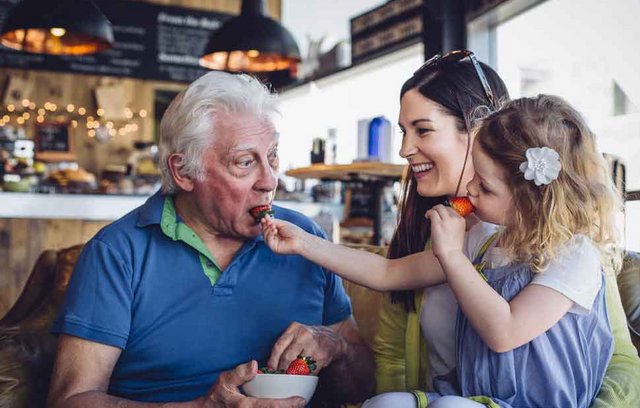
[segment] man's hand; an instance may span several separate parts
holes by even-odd
[[[206,407],[233,407],[241,408],[245,407],[268,408],[291,408],[304,407],[307,401],[300,397],[295,397],[284,399],[258,399],[245,396],[240,392],[239,387],[252,379],[256,376],[258,367],[256,360],[237,366],[234,370],[221,373],[216,382],[210,390],[203,405]]]
[[[281,369],[286,370],[291,362],[297,358],[299,354],[312,357],[316,362],[317,370],[311,374],[317,375],[320,370],[330,364],[344,354],[348,345],[342,336],[331,328],[324,326],[308,326],[294,321],[280,337],[273,347],[271,356],[267,363],[268,367],[275,369]]]

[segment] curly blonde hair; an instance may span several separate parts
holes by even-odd
[[[622,207],[603,155],[597,149],[595,136],[589,129],[581,115],[564,100],[556,96],[540,95],[532,98],[522,98],[508,102],[499,110],[480,120],[475,130],[477,143],[488,155],[505,169],[505,176],[513,197],[513,221],[504,231],[501,237],[501,244],[516,260],[529,262],[536,273],[544,271],[550,260],[557,256],[562,246],[576,234],[583,234],[590,238],[599,250],[605,268],[611,267],[614,271],[620,264],[619,237],[615,223],[616,212]],[[547,146],[559,154],[562,168],[557,179],[546,185],[536,186],[534,182],[526,179],[519,167],[526,159],[525,153],[528,148]]]

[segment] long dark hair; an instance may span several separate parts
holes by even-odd
[[[490,103],[472,64],[469,60],[443,62],[432,69],[422,70],[404,83],[401,89],[400,98],[409,90],[416,89],[425,97],[440,105],[446,113],[456,118],[459,130],[469,132],[479,109],[489,107]],[[417,185],[410,167],[403,179],[398,224],[389,247],[388,257],[392,259],[399,258],[424,250],[430,236],[430,223],[424,216],[425,212],[432,207],[445,201],[447,197],[423,197],[417,193]],[[499,101],[507,101],[509,97],[505,84],[495,71],[485,64],[480,63],[495,97]],[[395,291],[390,294],[393,303],[402,303],[407,311],[415,311],[415,291]]]

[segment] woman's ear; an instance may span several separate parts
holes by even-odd
[[[168,167],[170,171],[172,177],[175,183],[181,190],[189,192],[193,190],[194,184],[192,179],[190,176],[183,174],[182,170],[184,166],[184,154],[174,153],[168,157]]]

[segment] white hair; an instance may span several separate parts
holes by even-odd
[[[214,132],[215,124],[221,114],[236,113],[254,115],[261,117],[270,117],[277,113],[277,96],[256,78],[245,74],[232,74],[221,71],[211,71],[195,81],[185,90],[176,96],[167,109],[162,118],[160,128],[159,161],[162,183],[162,191],[168,195],[180,191],[169,170],[168,159],[170,155],[176,153],[181,154],[183,158],[180,169],[182,175],[201,180],[204,175],[203,154],[207,148],[211,146],[216,136]]]

